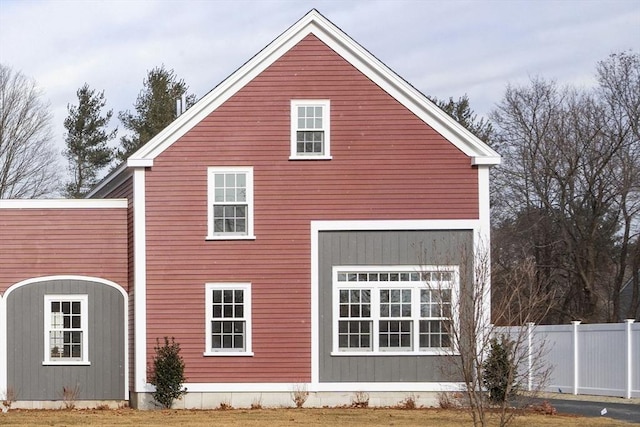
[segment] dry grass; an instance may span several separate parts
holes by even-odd
[[[57,426],[155,426],[180,425],[198,427],[211,425],[240,427],[263,426],[315,426],[338,425],[361,426],[425,426],[454,427],[471,425],[471,419],[467,413],[459,410],[445,410],[432,408],[412,410],[386,409],[277,409],[243,410],[237,409],[222,411],[171,410],[139,411],[130,409],[110,410],[14,410],[4,414],[0,413],[0,424],[12,426],[38,425]],[[589,418],[562,416],[527,415],[517,417],[512,425],[516,427],[544,426],[575,427],[602,427],[607,426],[627,427],[631,424],[614,421],[608,418]],[[496,418],[494,425],[498,425]]]

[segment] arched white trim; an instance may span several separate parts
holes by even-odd
[[[77,275],[55,275],[53,276],[45,276],[32,278],[21,281],[12,285],[0,297],[0,395],[6,391],[8,370],[7,361],[7,313],[6,306],[9,295],[15,290],[25,286],[42,282],[46,282],[64,280],[75,280],[103,284],[118,290],[123,297],[124,305],[124,317],[123,321],[124,333],[124,381],[125,387],[123,399],[128,401],[129,391],[129,352],[128,348],[129,344],[128,331],[128,295],[124,288],[115,282],[105,279],[97,277]]]

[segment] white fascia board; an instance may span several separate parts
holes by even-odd
[[[485,157],[487,164],[499,164],[500,155],[430,101],[421,93],[385,65],[369,52],[327,20],[322,18],[325,28],[315,26],[318,30],[314,34],[370,79],[426,123],[432,127],[464,153],[470,157],[475,164]]]
[[[194,126],[201,121],[306,36],[312,33],[411,111],[441,134],[464,153],[472,158],[473,164],[498,164],[500,156],[466,129],[437,107],[422,94],[410,85],[337,27],[313,9],[299,21],[288,29],[203,98],[131,156],[129,162],[152,160],[161,153]]]
[[[498,165],[501,163],[501,157],[499,156],[487,156],[485,157],[473,157],[472,160],[472,165],[477,166],[485,165],[489,166]]]
[[[98,209],[127,208],[127,199],[4,199],[0,201],[0,209]]]
[[[243,87],[256,77],[307,35],[310,31],[303,31],[308,24],[304,18],[286,31],[242,66],[168,126],[132,155],[129,159],[129,163],[145,160],[152,160],[170,146],[193,127],[204,119]],[[311,13],[305,17],[310,17]]]
[[[153,159],[144,158],[142,159],[129,158],[127,161],[127,166],[135,168],[140,167],[152,167],[153,165]]]

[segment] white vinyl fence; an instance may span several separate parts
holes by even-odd
[[[640,397],[640,323],[636,323],[632,320],[628,320],[623,323],[599,324],[582,324],[578,321],[568,325],[539,325],[529,324],[524,333],[529,334],[524,342],[529,355],[538,354],[536,346],[544,346],[543,364],[553,367],[550,376],[542,390],[552,392],[626,397]],[[518,327],[496,328],[496,333],[517,334],[523,330]],[[529,390],[537,383],[533,373],[529,369]]]

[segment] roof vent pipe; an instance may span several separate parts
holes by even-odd
[[[186,94],[182,94],[181,98],[176,99],[176,117],[180,116],[181,114],[185,112],[187,108],[186,105]]]

